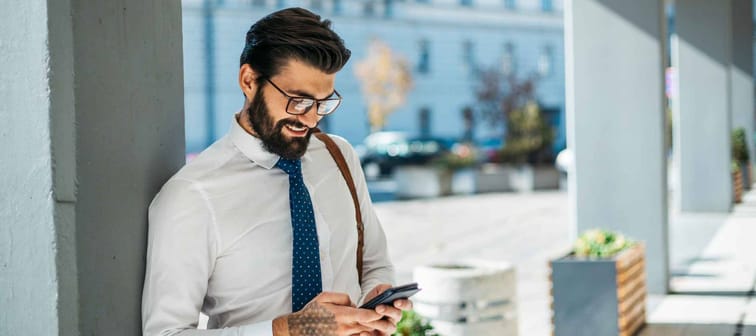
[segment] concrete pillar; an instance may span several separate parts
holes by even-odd
[[[159,1],[31,0],[0,4],[0,100],[0,121],[4,126],[0,133],[0,204],[0,322],[0,335],[141,335],[140,306],[146,244],[146,209],[151,199],[165,180],[183,164],[184,148],[182,55],[180,0]]]
[[[652,293],[666,293],[668,288],[668,273],[666,159],[664,142],[663,43],[665,36],[663,21],[663,8],[660,0],[567,0],[565,4],[565,40],[567,103],[566,107],[568,147],[573,151],[575,167],[569,175],[569,192],[571,219],[579,232],[596,227],[619,231],[646,244],[648,290]]]
[[[72,135],[74,127],[72,34],[71,19],[60,15],[47,15],[58,10],[71,12],[67,1],[13,1],[0,4],[0,101],[0,122],[3,126],[0,132],[0,260],[0,335],[78,335],[77,291],[75,241],[75,215],[73,209],[75,198],[75,139]]]
[[[732,1],[686,0],[676,2],[675,12],[676,34],[672,41],[672,63],[678,70],[678,99],[673,105],[675,160],[679,169],[676,202],[676,207],[682,212],[727,212],[731,209],[732,198],[730,133],[731,129],[730,112],[730,75],[732,16]]]
[[[732,0],[732,60],[730,66],[730,90],[732,124],[732,128],[745,128],[747,137],[751,162],[756,162],[756,150],[753,137],[756,126],[756,115],[754,111],[753,54],[753,0]]]

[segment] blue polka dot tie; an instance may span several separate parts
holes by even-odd
[[[318,238],[312,203],[309,193],[304,183],[301,168],[301,161],[281,158],[275,165],[289,175],[289,190],[290,208],[293,233],[292,290],[292,308],[294,312],[298,311],[322,291],[322,287]]]

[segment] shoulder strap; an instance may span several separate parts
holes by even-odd
[[[358,237],[356,265],[359,283],[362,284],[363,271],[364,224],[363,224],[359,201],[357,195],[355,185],[348,165],[340,149],[333,140],[326,134],[315,128],[313,131],[314,135],[320,140],[325,143],[326,147],[336,163],[348,187],[352,197],[355,210],[356,221]]]

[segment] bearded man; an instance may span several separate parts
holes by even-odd
[[[372,309],[356,308],[390,287],[393,280],[393,267],[388,257],[385,235],[373,209],[359,161],[352,147],[342,138],[331,135],[349,169],[341,170],[325,143],[312,135],[319,121],[338,109],[342,98],[335,88],[335,76],[350,58],[350,52],[330,26],[329,21],[301,8],[291,8],[272,13],[250,26],[241,56],[238,81],[245,98],[243,106],[233,119],[228,133],[192,160],[167,181],[150,205],[147,263],[142,306],[144,335],[388,335],[394,331],[403,311],[412,308],[411,300],[401,300]],[[199,313],[209,316],[208,330],[197,330]],[[355,221],[362,223],[362,229],[356,229]]]

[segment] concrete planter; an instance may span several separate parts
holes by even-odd
[[[644,250],[643,245],[639,244],[612,258],[604,259],[590,259],[576,258],[570,255],[551,261],[552,305],[552,320],[554,336],[610,335],[631,336],[645,323],[645,308],[646,292]]]
[[[477,192],[483,193],[488,192],[500,192],[511,191],[512,187],[510,183],[511,177],[515,172],[515,167],[508,165],[490,163],[486,163],[477,171],[476,186]]]
[[[395,169],[394,177],[397,186],[396,197],[401,198],[429,198],[449,195],[451,192],[451,172],[447,170],[438,168],[431,166],[400,166]]]
[[[507,263],[497,263],[478,261],[466,261],[430,266],[422,266],[414,269],[414,279],[423,290],[413,298],[415,311],[424,317],[430,319],[435,331],[444,336],[473,335],[478,336],[502,336],[517,335],[516,277],[514,268]]]
[[[465,195],[474,194],[478,192],[478,185],[479,173],[477,169],[473,168],[466,168],[464,169],[456,170],[452,173],[451,182],[451,190],[452,194],[460,194]]]
[[[549,189],[559,189],[559,173],[555,167],[551,166],[540,166],[522,165],[517,167],[516,172],[511,178],[511,185],[515,191],[524,192],[528,192],[536,190]]]
[[[558,189],[560,185],[560,176],[558,170],[552,166],[541,166],[521,165],[517,166],[505,164],[497,164],[489,163],[482,166],[477,173],[476,185],[478,192],[502,192],[507,191],[528,192],[536,190],[549,189]]]

